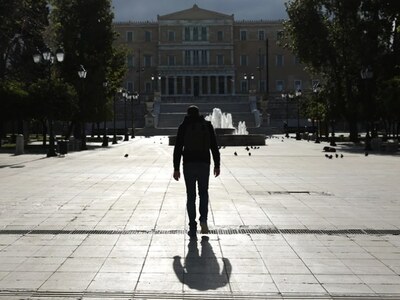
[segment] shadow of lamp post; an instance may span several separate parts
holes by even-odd
[[[50,88],[50,83],[51,81],[52,73],[51,66],[56,62],[63,62],[65,54],[62,49],[58,49],[54,55],[48,48],[41,52],[35,53],[33,56],[33,60],[35,64],[43,63],[47,66],[48,70],[48,84]],[[55,149],[55,139],[53,129],[54,107],[54,103],[51,97],[50,112],[48,117],[49,131],[49,145],[47,155],[47,157],[52,157],[57,156]]]
[[[365,142],[365,150],[372,150],[371,146],[370,125],[370,114],[371,96],[368,87],[368,81],[370,81],[373,77],[373,72],[371,68],[372,67],[365,67],[367,68],[361,70],[360,75],[361,73],[361,77],[365,84],[364,92],[366,93],[368,98],[367,109],[366,131]]]
[[[80,65],[80,70],[78,71],[78,75],[81,80],[81,94],[80,96],[81,108],[82,110],[84,100],[83,97],[84,79],[86,79],[87,73],[87,72],[83,66],[84,65]],[[79,150],[87,150],[86,139],[86,122],[84,121],[84,117],[82,114],[82,118],[81,120],[82,124],[81,133],[81,149]]]

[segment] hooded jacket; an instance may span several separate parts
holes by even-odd
[[[183,122],[179,126],[175,145],[174,149],[173,160],[174,170],[179,172],[180,166],[181,157],[183,157],[183,164],[190,162],[202,162],[211,164],[210,149],[212,154],[215,168],[220,168],[220,154],[218,148],[215,134],[214,129],[211,122],[205,120],[203,116],[194,117],[192,116],[186,116]],[[209,131],[210,141],[210,147],[207,151],[201,152],[197,152],[185,151],[184,147],[184,143],[186,128],[194,122],[205,122],[207,126]]]

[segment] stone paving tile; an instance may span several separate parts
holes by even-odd
[[[186,234],[163,234],[165,230],[187,230],[187,218],[185,214],[185,190],[183,181],[177,182],[171,179],[173,148],[160,143],[158,138],[138,138],[130,142],[95,151],[68,154],[65,158],[38,159],[38,156],[13,157],[0,154],[2,164],[21,163],[21,168],[2,168],[0,174],[0,230],[147,230],[151,232],[138,234],[93,234],[89,232],[78,234],[0,234],[0,298],[2,290],[32,290],[63,292],[97,292],[103,296],[117,292],[169,293],[175,295],[207,293],[207,295],[258,294],[285,298],[305,296],[314,298],[332,296],[399,296],[400,252],[400,240],[398,236],[385,235],[321,234],[210,234],[208,239],[190,243]],[[210,178],[210,206],[209,225],[211,229],[249,228],[308,229],[400,229],[399,173],[400,157],[371,154],[368,158],[355,152],[348,152],[339,144],[338,151],[346,154],[344,159],[327,160],[321,152],[323,145],[289,140],[267,139],[268,146],[262,148],[249,157],[243,147],[221,149],[222,159],[222,173],[218,179]],[[124,158],[124,153],[130,153],[129,159]],[[155,229],[162,233],[151,233]]]

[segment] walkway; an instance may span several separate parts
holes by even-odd
[[[243,147],[229,147],[221,149],[222,161],[221,177],[210,179],[210,208],[209,223],[212,233],[191,243],[186,235],[185,192],[183,180],[176,182],[172,179],[172,149],[166,137],[139,138],[103,149],[69,154],[64,157],[48,158],[38,155],[12,156],[0,153],[0,299],[202,299],[330,299],[335,298],[400,299],[400,155],[367,155],[339,145],[338,157],[327,158],[322,151],[324,144],[278,138],[268,139],[267,146],[250,150],[251,157]]]

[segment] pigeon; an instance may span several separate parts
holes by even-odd
[[[330,156],[327,154],[325,154],[325,157],[328,158]]]
[[[237,152],[234,152],[234,155],[237,156],[238,155]]]
[[[250,150],[248,146],[245,148],[248,152]]]
[[[249,151],[248,155],[251,156],[251,153]]]
[[[335,154],[335,157],[338,158],[340,156],[337,154]]]
[[[334,157],[331,155],[329,155],[329,159],[332,159]]]
[[[124,157],[126,158],[130,155],[127,154],[125,154]]]
[[[340,157],[343,158],[344,156],[345,155],[341,154]]]
[[[370,154],[367,152],[365,152],[365,156],[368,156]]]

